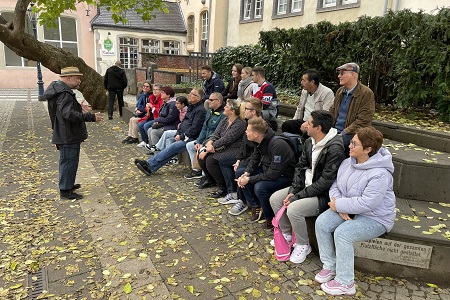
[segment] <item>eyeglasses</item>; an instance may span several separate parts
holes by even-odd
[[[354,72],[350,70],[339,70],[335,72],[338,74],[336,75],[341,75],[341,76],[345,74],[345,72]]]
[[[150,88],[150,86],[148,85],[143,85],[143,88]]]
[[[350,145],[354,146],[352,147],[363,146],[358,144],[353,140],[351,140],[350,143]]]
[[[190,95],[198,97],[201,97],[197,94],[195,94],[191,92]]]
[[[161,89],[155,88],[154,87],[153,91],[159,91]]]
[[[250,108],[245,107],[244,110],[247,111],[247,110],[249,111],[253,111],[256,109]]]
[[[218,100],[220,100],[216,98],[216,99],[209,98],[208,100],[213,101]]]

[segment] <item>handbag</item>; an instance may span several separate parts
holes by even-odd
[[[283,205],[272,220],[272,224],[274,227],[274,241],[275,249],[274,254],[275,258],[279,261],[285,261],[289,260],[291,252],[291,248],[296,241],[295,235],[292,230],[292,240],[289,244],[285,238],[279,226],[279,221],[287,207],[287,206]]]

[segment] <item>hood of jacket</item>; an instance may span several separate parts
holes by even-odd
[[[59,94],[65,92],[75,95],[75,94],[69,86],[62,81],[60,80],[56,80],[58,81],[53,81],[47,88],[45,91],[44,95],[47,100],[50,100]]]
[[[392,156],[390,152],[385,148],[381,147],[378,152],[368,159],[366,162],[358,164],[355,158],[351,158],[351,162],[352,166],[356,169],[365,170],[367,170],[375,168],[384,168],[392,174],[394,171],[394,166],[392,160]]]

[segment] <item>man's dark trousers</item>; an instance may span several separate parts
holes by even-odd
[[[63,191],[68,191],[73,189],[75,182],[78,167],[79,163],[80,151],[80,142],[75,144],[61,144],[59,147],[60,154],[59,167],[59,189]]]
[[[124,105],[123,94],[123,90],[108,90],[109,97],[108,106],[108,116],[111,117],[113,116],[114,105],[116,96],[117,95],[119,109],[119,113],[121,117],[122,115],[122,109]]]

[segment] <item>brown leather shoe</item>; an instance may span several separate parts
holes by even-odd
[[[273,230],[274,226],[272,224],[271,220],[269,220],[271,221],[267,220],[262,224],[262,228],[268,230]]]

